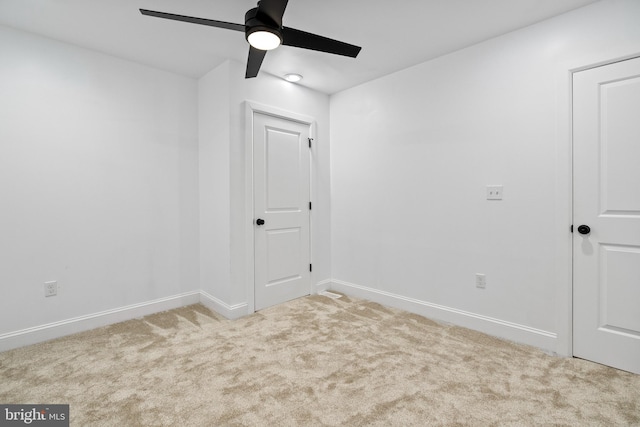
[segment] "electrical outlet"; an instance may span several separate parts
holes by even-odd
[[[502,200],[503,198],[503,186],[501,185],[487,185],[486,188],[486,196],[487,200]]]
[[[44,286],[45,296],[46,297],[56,296],[58,290],[57,281],[52,281],[48,282],[45,282]]]
[[[483,289],[486,288],[486,278],[485,274],[477,273],[476,274],[475,279],[476,287],[479,288]]]

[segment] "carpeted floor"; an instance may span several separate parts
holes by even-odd
[[[72,426],[218,426],[377,425],[382,426],[471,425],[477,426],[568,425],[640,425],[640,376],[580,360],[553,357],[535,349],[506,342],[462,328],[442,325],[416,315],[345,296],[337,300],[315,295],[283,304],[235,321],[225,320],[198,304],[11,351],[0,353],[0,403],[69,403]]]

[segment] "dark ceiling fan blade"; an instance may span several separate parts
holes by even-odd
[[[257,49],[250,45],[245,78],[251,78],[256,77],[258,73],[267,51]]]
[[[186,16],[162,12],[140,9],[140,12],[144,15],[186,22],[233,30],[245,32],[245,25],[226,22],[195,17]]]
[[[282,27],[282,18],[288,3],[288,0],[260,0],[258,4],[258,13],[265,15],[270,18],[273,22],[278,28]]]
[[[359,54],[361,47],[299,30],[282,27],[283,45],[291,46],[308,49],[355,58]]]

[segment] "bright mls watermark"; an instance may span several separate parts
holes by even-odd
[[[26,425],[32,426],[53,427],[69,427],[69,405],[63,404],[53,404],[49,405],[43,404],[0,404],[0,427]]]

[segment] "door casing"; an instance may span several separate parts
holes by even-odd
[[[634,53],[614,58],[610,58],[580,66],[569,68],[568,73],[564,72],[569,89],[568,94],[568,129],[567,129],[570,151],[568,158],[568,180],[569,196],[570,214],[568,223],[568,227],[573,227],[573,233],[568,233],[568,248],[563,249],[569,253],[568,278],[568,292],[563,294],[563,298],[566,302],[566,310],[565,315],[558,313],[560,324],[566,327],[567,335],[559,342],[557,354],[574,357],[573,344],[573,313],[574,309],[573,302],[574,277],[573,272],[573,261],[574,257],[573,248],[573,234],[577,232],[577,228],[579,224],[574,223],[573,203],[574,203],[573,187],[574,181],[573,154],[574,140],[573,129],[574,125],[573,114],[573,83],[574,73],[609,65],[635,58],[640,57],[640,52]]]
[[[247,314],[255,313],[255,281],[254,268],[255,260],[254,223],[254,188],[253,159],[254,155],[253,148],[253,119],[255,112],[301,123],[310,126],[310,137],[316,140],[316,121],[314,117],[292,112],[275,107],[248,100],[245,104],[245,209],[244,217],[245,230],[245,274],[247,305]],[[310,166],[310,197],[313,202],[315,198],[313,192],[314,169],[312,160]],[[313,211],[310,211],[310,256],[313,261],[312,243],[313,239]],[[311,272],[311,285],[310,294],[313,294],[313,272]],[[311,147],[310,157],[313,158],[315,148]]]

